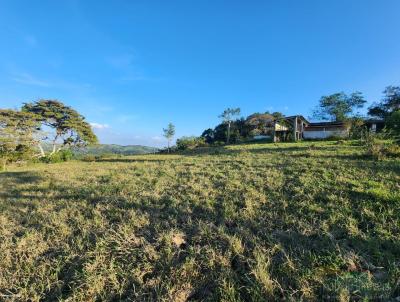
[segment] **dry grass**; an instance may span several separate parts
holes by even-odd
[[[302,300],[386,300],[400,295],[400,161],[394,158],[377,161],[364,157],[361,148],[349,144],[321,143],[239,145],[227,148],[205,149],[179,155],[153,155],[103,159],[97,162],[73,162],[57,164],[37,164],[26,167],[14,167],[0,175],[0,300],[9,301],[229,301]]]

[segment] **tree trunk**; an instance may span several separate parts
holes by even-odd
[[[40,157],[45,157],[45,153],[43,148],[39,142],[38,146],[40,150]]]
[[[52,152],[49,154],[52,155],[56,152],[56,144],[57,143],[53,142],[53,145]]]
[[[53,141],[53,145],[52,152],[51,151],[50,156],[59,151],[60,150],[56,150],[56,143],[59,136],[59,134],[57,134],[54,139]]]
[[[230,134],[231,122],[228,122],[228,126],[227,137],[227,144],[231,143],[230,142]]]
[[[168,139],[168,153],[170,153],[170,141]]]
[[[296,141],[297,141],[297,115],[294,120],[293,131],[293,140]]]

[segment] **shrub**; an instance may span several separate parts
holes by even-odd
[[[353,139],[361,139],[361,136],[362,138],[364,132],[367,131],[364,120],[360,118],[353,118],[350,122],[349,137]]]
[[[396,110],[398,111],[393,112],[388,118],[386,122],[386,126],[389,132],[390,136],[394,139],[397,144],[400,144],[400,110]]]
[[[166,154],[173,153],[177,151],[177,146],[170,146],[169,150],[168,147],[164,147],[163,149],[159,149],[158,152],[160,154]]]
[[[192,136],[190,137],[183,137],[177,140],[176,145],[178,150],[194,149],[195,148],[205,146],[208,144],[205,141],[204,137],[196,137]]]
[[[96,156],[91,154],[89,154],[84,156],[80,159],[83,161],[88,162],[95,162],[96,160]]]
[[[378,140],[376,135],[367,131],[363,131],[362,134],[361,140],[366,152],[366,155],[370,156],[377,159],[381,159],[383,156],[383,146]]]
[[[395,141],[386,139],[390,136],[386,133],[379,135],[366,131],[363,136],[361,141],[365,148],[367,156],[371,156],[372,158],[380,160],[386,157],[395,157],[400,156],[400,146],[395,143]]]
[[[349,138],[345,137],[339,136],[337,135],[335,135],[333,136],[328,137],[322,140],[327,141],[343,141]]]
[[[216,141],[212,144],[215,146],[224,146],[226,143],[223,141]]]
[[[74,156],[73,152],[70,150],[68,149],[64,149],[66,150],[61,150],[58,152],[51,155],[46,156],[41,159],[43,162],[50,163],[56,163],[65,162],[71,160]]]
[[[389,156],[396,157],[400,157],[400,146],[397,144],[389,144],[385,149],[385,153]]]
[[[33,156],[34,152],[31,146],[22,144],[14,145],[16,144],[9,144],[2,142],[0,142],[0,170],[6,170],[6,167],[8,163],[25,161],[31,160]]]

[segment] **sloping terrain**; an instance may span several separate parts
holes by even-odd
[[[145,154],[154,153],[159,149],[152,147],[137,145],[130,145],[124,146],[112,144],[97,144],[99,145],[89,146],[83,149],[79,149],[74,153],[78,154],[90,154],[94,155],[109,154],[132,155]]]
[[[356,300],[362,298],[386,300],[400,296],[400,160],[394,158],[376,161],[364,156],[361,147],[350,143],[340,144],[330,142],[304,143],[288,144],[253,144],[199,150],[177,155],[144,155],[100,159],[96,162],[75,161],[57,164],[39,164],[12,168],[0,174],[0,300],[11,301],[117,301],[258,301],[287,299],[292,300]]]
[[[129,155],[134,155],[154,153],[159,150],[157,148],[139,145],[129,145],[125,146],[113,144],[97,144],[81,148],[77,148],[73,150],[74,154],[79,156],[82,155],[101,155],[108,154]],[[44,144],[43,146],[44,150],[48,152],[52,150],[52,144]]]

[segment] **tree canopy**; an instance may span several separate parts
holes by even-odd
[[[219,117],[224,121],[222,122],[228,123],[233,121],[234,117],[239,115],[241,111],[240,108],[228,108],[223,111],[223,112]]]
[[[376,103],[369,107],[368,114],[371,116],[384,119],[388,118],[392,113],[400,109],[400,87],[396,86],[387,86],[383,92],[384,96],[382,100],[378,103]]]
[[[252,135],[264,134],[268,134],[269,128],[270,130],[272,126],[273,128],[275,118],[274,116],[268,113],[254,113],[247,117],[245,121],[247,126],[248,125],[250,129],[249,129]]]
[[[53,146],[52,154],[60,150],[60,146],[57,150],[57,145],[66,146],[80,146],[89,144],[93,144],[98,142],[97,138],[88,122],[86,122],[84,117],[75,110],[59,101],[55,100],[41,100],[31,103],[26,103],[22,108],[22,112],[33,114],[35,120],[39,123],[44,134],[49,128],[52,132],[48,133],[43,139],[51,142]]]
[[[175,126],[171,123],[169,123],[167,127],[168,128],[163,128],[163,136],[167,139],[168,143],[168,153],[170,150],[170,143],[173,138],[175,134]]]
[[[362,108],[366,102],[361,92],[355,92],[349,95],[345,94],[344,92],[340,92],[327,96],[322,96],[316,109],[313,114],[315,118],[323,120],[340,121],[344,121],[354,115],[354,110]]]
[[[90,124],[86,122],[84,117],[75,110],[56,100],[40,100],[36,102],[24,104],[21,110],[0,109],[0,155],[4,166],[7,161],[37,157],[46,158],[45,148],[41,145],[51,143],[53,147],[48,156],[52,156],[64,147],[79,146],[90,144],[97,143],[97,137],[93,132]],[[39,155],[36,148],[40,150]]]
[[[400,110],[396,110],[389,115],[386,120],[386,125],[387,129],[391,132],[392,135],[395,139],[397,143],[400,143]]]
[[[227,136],[226,140],[228,144],[230,141],[231,129],[231,125],[234,120],[234,117],[240,115],[240,108],[228,108],[223,111],[223,112],[219,117],[222,119],[223,123],[227,125]]]
[[[2,109],[0,112],[0,156],[3,162],[3,167],[5,167],[7,161],[22,159],[33,153],[32,147],[37,143],[35,135],[38,130],[38,124],[33,114],[14,110]]]
[[[252,139],[256,135],[271,135],[275,121],[283,122],[285,116],[279,112],[270,113],[266,112],[264,113],[254,113],[245,118],[234,119],[231,117],[229,122],[225,119],[213,129],[209,128],[203,131],[200,137],[204,138],[205,143],[210,144],[228,142],[228,129],[229,131],[229,142],[237,142]]]
[[[206,143],[210,144],[214,142],[215,138],[215,133],[214,129],[210,128],[207,129],[202,132],[201,137],[203,137]]]

